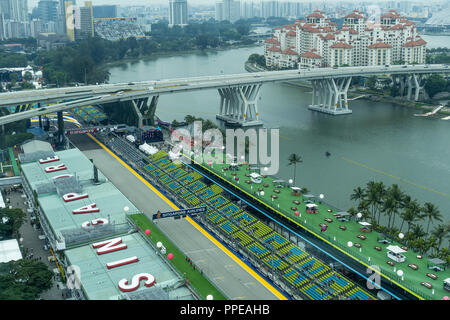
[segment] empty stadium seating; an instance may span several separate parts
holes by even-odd
[[[325,300],[334,297],[329,292],[338,293],[352,299],[374,299],[371,296],[358,287],[335,272],[329,267],[300,248],[276,232],[270,227],[227,199],[220,186],[213,184],[209,186],[202,180],[202,175],[196,172],[188,172],[182,168],[182,165],[174,165],[163,150],[147,158],[152,162],[144,168],[148,173],[158,178],[161,183],[165,185],[193,207],[209,205],[205,215],[223,234],[239,243],[251,255],[262,262],[267,268],[276,270],[282,274],[282,278],[289,283],[301,293],[304,298],[315,300]]]
[[[137,22],[137,19],[134,17],[120,17],[118,18],[108,18],[94,19],[94,28],[96,36],[111,41],[117,41],[121,39],[126,39],[130,37],[139,38],[145,37],[145,34],[141,27]]]

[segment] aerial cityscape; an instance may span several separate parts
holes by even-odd
[[[449,300],[450,285],[450,0],[419,1],[197,0],[120,1],[108,0],[0,0],[0,300],[136,300],[177,302],[170,311],[175,316],[200,315],[214,318],[222,316],[277,315],[278,310],[270,303],[280,300],[433,300]],[[188,304],[193,301],[215,300],[214,305]]]

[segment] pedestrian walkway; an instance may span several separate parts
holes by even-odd
[[[21,190],[17,191],[11,191],[8,196],[10,199],[10,205],[14,208],[20,208],[26,213],[26,217],[25,221],[19,230],[22,239],[21,244],[23,246],[24,258],[36,259],[46,264],[51,271],[56,268],[55,263],[48,260],[48,257],[52,255],[49,251],[44,249],[45,241],[38,238],[42,234],[41,230],[37,230],[32,224],[31,220],[32,212],[31,214],[27,212],[28,207],[26,203],[27,198],[23,198],[23,194]],[[57,286],[57,281],[60,281],[59,277],[54,277],[53,281],[53,285],[51,289],[41,295],[41,298],[45,300],[63,300],[62,291]]]

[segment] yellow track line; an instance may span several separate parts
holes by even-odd
[[[353,160],[343,157],[341,157],[341,159],[348,162],[361,167],[380,174],[390,177],[394,179],[411,185],[431,192],[435,193],[444,197],[450,197],[448,194],[441,192],[435,190],[421,185],[419,185],[410,181],[393,175],[367,166],[363,164]]]
[[[287,300],[287,298],[280,292],[241,260],[212,236],[198,224],[189,217],[187,215],[186,220],[190,223],[212,242],[220,249],[238,264],[258,281],[272,293],[281,300]],[[90,134],[87,135],[98,144],[106,151],[131,172],[135,176],[160,197],[164,201],[175,210],[180,210],[180,209],[146,180],[141,176],[132,168],[121,159],[117,156],[96,138]]]

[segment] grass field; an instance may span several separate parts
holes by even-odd
[[[205,299],[207,295],[212,295],[215,300],[226,300],[227,298],[205,277],[200,273],[198,269],[194,270],[191,264],[186,261],[185,254],[178,249],[163,233],[162,231],[143,214],[134,214],[129,216],[136,224],[140,228],[140,232],[143,232],[148,229],[152,232],[148,236],[152,242],[156,245],[157,242],[162,242],[166,248],[167,254],[172,253],[174,256],[170,262],[181,274],[185,275],[192,287]]]
[[[230,165],[225,164],[201,165],[220,178],[237,187],[256,200],[272,208],[284,217],[307,229],[316,235],[367,266],[377,265],[384,276],[394,281],[420,298],[438,300],[450,294],[443,287],[443,280],[450,277],[450,268],[442,272],[435,272],[428,269],[426,256],[422,259],[417,258],[418,253],[409,250],[405,253],[406,261],[402,263],[395,263],[394,267],[387,264],[388,259],[386,250],[387,244],[378,243],[378,234],[374,232],[364,233],[360,231],[360,226],[357,221],[340,222],[333,217],[334,212],[327,212],[331,208],[317,200],[313,200],[318,207],[318,214],[311,214],[306,212],[306,199],[302,196],[293,196],[290,187],[277,188],[273,182],[274,178],[269,176],[262,178],[262,183],[258,184],[252,183],[248,174],[252,171],[248,170],[249,166],[244,164],[236,171],[222,170]],[[420,282],[430,282],[434,289],[429,289],[423,286]],[[433,280],[425,274],[432,273],[439,275],[437,279]],[[328,228],[325,232],[321,232],[320,224],[327,224]],[[361,248],[349,246],[349,242],[361,244]],[[407,264],[416,264],[419,268],[415,270],[411,269]],[[403,278],[397,275],[398,270],[403,270]],[[367,239],[361,240],[357,235],[364,235]],[[261,187],[265,195],[260,195],[258,191]],[[300,201],[299,205],[293,204],[294,199]],[[338,226],[346,226],[346,231],[341,230]],[[375,250],[375,246],[382,247],[381,251]],[[334,220],[331,222],[324,221],[326,218]],[[299,212],[299,216],[294,215],[295,210]],[[401,245],[396,242],[391,245]],[[278,197],[274,200],[272,196]]]

